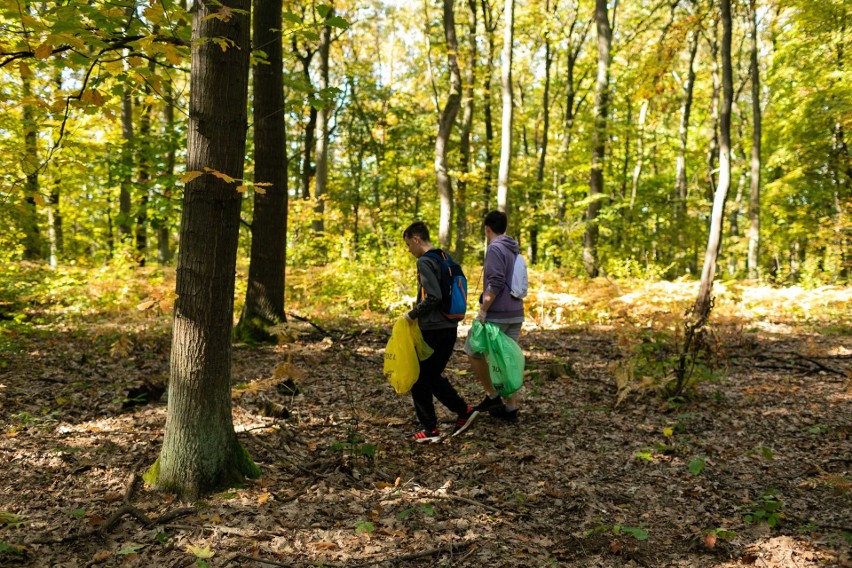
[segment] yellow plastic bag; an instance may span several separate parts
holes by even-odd
[[[404,318],[400,318],[395,324],[390,338],[386,347],[383,371],[385,377],[390,383],[398,394],[405,394],[410,390],[419,377],[419,361],[424,360],[433,354],[433,350],[423,339],[419,325],[415,322],[409,322]]]

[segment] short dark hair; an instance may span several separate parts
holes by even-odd
[[[430,242],[429,230],[423,221],[416,221],[406,228],[403,233],[403,239],[410,239],[418,236],[422,241]]]
[[[484,219],[484,225],[490,228],[495,234],[505,234],[508,224],[508,220],[507,216],[504,212],[495,210],[488,213]]]

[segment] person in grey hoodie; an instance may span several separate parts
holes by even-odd
[[[440,311],[443,293],[440,275],[440,264],[433,255],[425,253],[435,248],[431,244],[428,229],[424,223],[417,221],[403,231],[403,238],[409,251],[417,260],[418,281],[417,302],[412,309],[404,314],[404,318],[412,325],[419,325],[424,341],[435,351],[430,357],[420,362],[419,377],[411,389],[416,415],[423,429],[412,436],[416,443],[438,443],[442,440],[438,429],[433,397],[438,399],[447,409],[457,414],[457,419],[451,436],[457,436],[469,428],[478,413],[464,401],[443,373],[453,351],[457,336],[457,321],[448,319]]]
[[[524,301],[511,295],[512,274],[516,257],[520,252],[518,242],[504,234],[509,224],[507,215],[500,211],[492,211],[485,216],[484,225],[487,246],[483,270],[483,292],[480,298],[481,307],[475,319],[481,323],[489,322],[498,326],[501,331],[517,342],[524,319]],[[484,354],[474,352],[470,345],[470,333],[464,347],[475,376],[486,392],[486,397],[475,409],[480,412],[488,411],[493,415],[510,422],[517,422],[519,397],[517,393],[513,394],[504,402],[491,383],[488,365]]]

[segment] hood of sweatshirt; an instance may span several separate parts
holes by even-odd
[[[518,255],[520,251],[518,243],[513,239],[504,234],[496,237],[491,241],[490,246],[495,246],[503,248],[509,251],[514,255]]]

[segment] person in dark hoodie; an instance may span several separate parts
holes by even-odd
[[[467,430],[479,412],[469,406],[443,374],[454,348],[457,336],[457,321],[446,318],[440,311],[442,294],[440,266],[434,256],[426,253],[434,248],[431,243],[428,229],[424,223],[417,221],[403,231],[403,238],[410,253],[416,258],[418,287],[417,294],[418,301],[410,311],[403,315],[411,325],[419,325],[424,341],[435,351],[430,357],[420,362],[419,376],[411,390],[417,418],[423,429],[412,436],[416,443],[440,443],[442,438],[438,429],[433,397],[439,400],[447,409],[457,414],[457,419],[451,435],[456,436]]]
[[[484,229],[487,245],[483,271],[483,292],[480,298],[481,307],[475,319],[481,323],[489,322],[498,326],[500,330],[517,342],[524,319],[524,301],[511,295],[512,274],[516,257],[520,251],[518,243],[505,234],[508,224],[507,215],[500,211],[492,211],[484,217]],[[475,409],[480,412],[489,412],[493,415],[510,422],[517,422],[519,397],[516,392],[504,402],[491,383],[488,365],[484,354],[474,352],[470,346],[470,333],[463,349],[468,357],[475,376],[486,392],[486,397]]]

